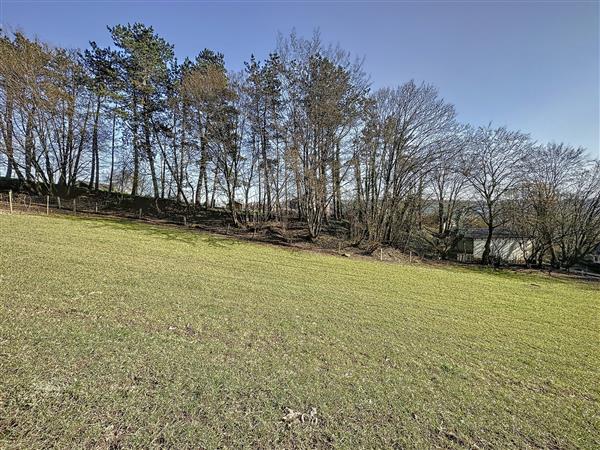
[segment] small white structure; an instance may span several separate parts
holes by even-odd
[[[490,253],[492,257],[508,262],[516,263],[525,262],[526,258],[531,255],[532,242],[528,240],[524,242],[515,238],[492,238],[490,249]],[[481,259],[484,251],[486,239],[474,239],[473,248],[473,259]]]
[[[523,263],[531,255],[532,249],[532,241],[528,239],[523,239],[504,229],[496,229],[493,234],[490,247],[490,256],[495,259],[510,263]],[[483,255],[488,234],[488,229],[472,229],[465,232],[463,237],[458,245],[458,252],[457,259],[466,261],[469,260],[481,260]]]

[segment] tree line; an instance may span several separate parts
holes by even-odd
[[[570,267],[600,244],[600,164],[580,148],[561,143],[537,143],[523,132],[495,126],[476,127],[458,122],[454,106],[445,101],[433,85],[409,81],[394,88],[372,89],[363,63],[338,46],[324,45],[317,32],[310,40],[295,35],[279,36],[275,49],[263,62],[251,56],[240,73],[227,70],[223,54],[205,48],[193,59],[177,60],[173,46],[146,25],[137,23],[108,27],[114,45],[104,48],[93,42],[83,51],[56,48],[20,33],[2,34],[0,41],[0,161],[6,176],[52,191],[69,192],[83,183],[89,188],[174,200],[189,208],[226,207],[235,225],[243,226],[251,221],[283,221],[293,215],[304,223],[310,238],[316,239],[330,222],[345,224],[355,245],[377,246],[382,244],[446,258],[466,227],[484,226],[488,232],[482,262],[491,263],[491,243],[496,230],[503,228],[533,245],[527,263]]]

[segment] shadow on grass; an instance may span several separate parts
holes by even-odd
[[[498,279],[522,282],[526,282],[535,285],[540,282],[552,284],[558,284],[563,285],[577,283],[582,289],[600,290],[600,283],[596,280],[573,277],[566,273],[544,271],[536,269],[530,269],[515,267],[503,267],[497,268],[472,264],[449,264],[443,269],[455,271],[461,271],[465,273],[470,273],[487,275]]]
[[[168,224],[160,224],[141,222],[135,220],[118,218],[97,218],[91,219],[85,218],[89,223],[91,228],[100,228],[127,231],[135,231],[144,235],[163,239],[169,241],[184,243],[188,245],[195,246],[199,244],[206,244],[212,247],[225,248],[232,247],[241,243],[236,240],[190,229],[178,229]],[[70,220],[81,220],[74,217],[69,217]]]
[[[195,246],[200,243],[213,247],[224,249],[241,244],[245,241],[255,241],[242,237],[221,236],[209,230],[200,230],[192,228],[181,228],[179,225],[141,221],[134,219],[111,217],[96,218],[67,216],[62,217],[67,220],[86,220],[92,228],[104,228],[128,231],[136,231],[147,236],[156,237],[170,241],[183,243],[191,246]],[[433,264],[428,267],[449,271],[487,275],[500,279],[529,283],[535,285],[540,282],[563,284],[577,283],[582,289],[600,291],[600,283],[595,280],[574,279],[565,274],[543,272],[535,269],[513,268],[509,267],[499,268],[487,267],[474,264]],[[293,251],[303,251],[282,239],[273,238],[262,242]]]

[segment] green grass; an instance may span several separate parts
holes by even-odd
[[[414,265],[396,265],[284,250],[264,245],[242,243],[206,234],[118,221],[20,215],[0,215],[0,448],[92,447],[251,448],[405,448],[458,447],[503,448],[598,448],[600,444],[600,291],[597,286],[532,275]],[[286,408],[308,414],[315,407],[317,419],[284,423]]]

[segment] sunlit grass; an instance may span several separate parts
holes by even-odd
[[[361,261],[245,243],[204,234],[119,221],[0,214],[0,447],[170,447],[174,448],[259,447],[497,447],[594,448],[600,446],[600,290],[590,284],[554,280],[542,276]],[[281,420],[290,410],[306,414],[289,423]]]

